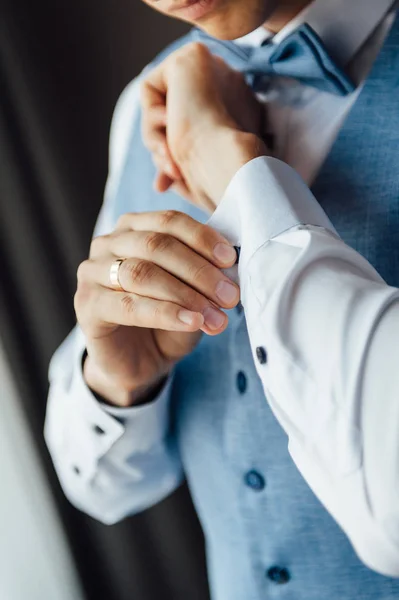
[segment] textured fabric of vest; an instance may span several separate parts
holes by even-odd
[[[205,533],[212,600],[263,600],[269,598],[289,600],[389,600],[399,597],[399,580],[383,577],[371,571],[360,562],[346,537],[312,492],[297,470],[288,453],[287,438],[269,408],[252,360],[244,314],[229,310],[230,324],[224,334],[212,338],[204,336],[196,350],[177,366],[171,407],[175,435],[193,499]],[[367,258],[391,286],[399,284],[399,21],[397,20],[376,62],[361,94],[347,119],[314,185],[315,194],[344,240]],[[141,140],[139,123],[135,123],[115,204],[115,218],[125,212],[171,208],[189,213],[198,220],[207,221],[207,215],[172,193],[160,194],[153,191],[152,183],[155,173],[151,159]],[[291,578],[285,585],[279,585],[266,576],[272,565],[288,568]],[[258,492],[245,484],[245,475],[253,468],[265,477],[266,487]],[[157,63],[174,49],[192,40],[190,33],[159,56]],[[245,374],[247,385],[244,391],[240,374]]]

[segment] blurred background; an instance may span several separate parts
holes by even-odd
[[[0,600],[206,600],[208,596],[202,534],[185,486],[153,509],[113,526],[103,526],[71,507],[61,492],[44,443],[42,431],[46,404],[48,363],[53,352],[74,324],[73,302],[77,265],[87,256],[92,230],[101,204],[107,169],[109,128],[115,101],[124,87],[161,48],[185,31],[185,27],[156,14],[136,0],[2,0],[0,19],[0,439]]]

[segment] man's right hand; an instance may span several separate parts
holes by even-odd
[[[217,335],[227,327],[228,318],[220,308],[232,308],[239,302],[239,287],[220,271],[234,264],[236,256],[234,248],[218,232],[182,213],[170,211],[143,213],[127,213],[120,218],[112,234],[93,238],[89,259],[79,265],[77,291],[75,295],[75,308],[79,324],[86,338],[87,356],[84,366],[84,374],[87,384],[107,401],[118,406],[128,406],[138,403],[160,384],[175,362],[191,352],[204,332],[209,335]],[[111,265],[117,258],[124,258],[119,270],[119,280],[124,292],[112,288],[109,277]]]

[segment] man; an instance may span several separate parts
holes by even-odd
[[[298,600],[399,598],[398,420],[399,400],[398,355],[399,315],[399,201],[397,71],[399,64],[399,25],[392,0],[316,0],[312,3],[259,0],[204,0],[182,3],[148,2],[160,10],[195,23],[198,29],[163,53],[139,79],[135,82],[126,89],[116,109],[111,136],[110,179],[89,257],[79,268],[75,304],[79,325],[54,356],[50,371],[51,385],[45,435],[64,490],[74,504],[107,524],[149,507],[173,491],[185,475],[206,536],[211,591],[213,599],[248,600],[279,596]]]

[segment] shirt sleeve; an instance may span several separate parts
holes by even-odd
[[[155,400],[144,405],[125,409],[107,406],[98,402],[83,379],[82,359],[85,348],[85,340],[82,332],[77,325],[53,356],[49,371],[50,386],[45,423],[45,439],[63,490],[71,502],[78,508],[107,524],[113,523],[128,515],[138,512],[154,504],[171,493],[182,481],[183,473],[175,442],[169,431],[169,402],[173,377],[171,376]],[[97,223],[94,235],[105,235],[114,228],[113,208],[116,191],[136,111],[139,104],[139,89],[137,79],[125,89],[116,107],[111,128],[110,145],[110,172],[107,183],[104,202]]]
[[[398,469],[399,409],[398,341],[399,337],[399,289],[388,286],[369,263],[341,240],[309,189],[290,167],[274,158],[262,157],[249,162],[239,170],[231,182],[221,203],[209,223],[225,234],[232,243],[241,246],[239,276],[242,297],[253,355],[267,400],[288,437],[290,454],[306,481],[348,536],[360,558],[372,569],[389,576],[399,576],[399,473]]]

